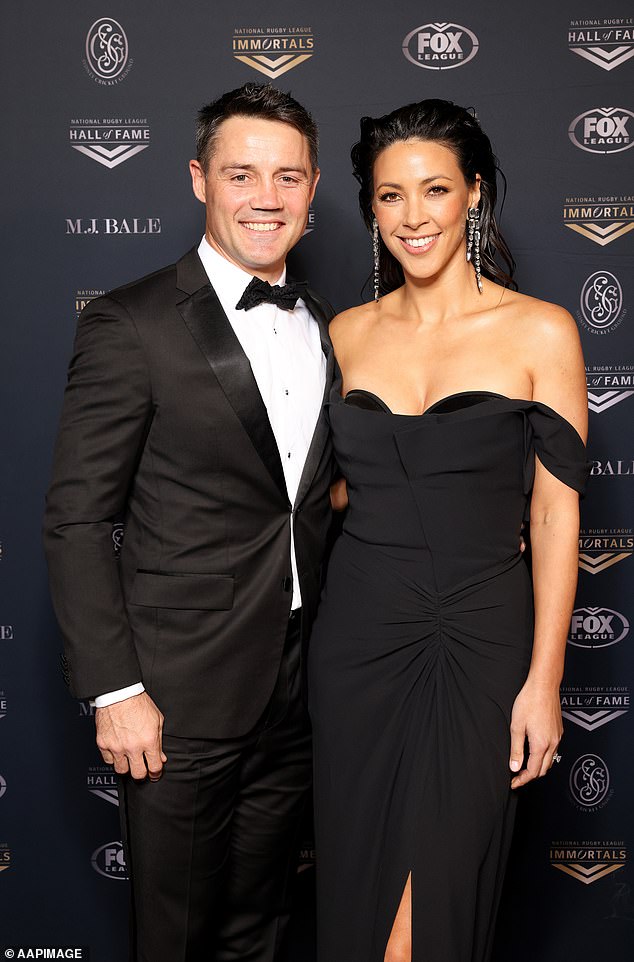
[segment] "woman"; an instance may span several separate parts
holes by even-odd
[[[314,726],[318,871],[318,951],[321,962],[483,962],[490,957],[493,926],[511,833],[516,789],[550,769],[562,731],[558,692],[577,576],[578,502],[587,474],[584,443],[587,415],[583,360],[575,325],[565,310],[512,291],[512,258],[495,224],[496,164],[489,141],[472,114],[446,101],[426,100],[374,120],[365,117],[352,156],[363,215],[375,238],[375,300],[335,317],[330,330],[343,378],[342,392],[332,395],[329,407],[334,443],[350,502],[343,533],[335,546],[309,656],[310,708]],[[519,549],[519,531],[530,510],[532,581]]]

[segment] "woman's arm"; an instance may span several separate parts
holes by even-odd
[[[575,597],[578,569],[579,501],[578,493],[555,477],[537,460],[530,515],[535,622],[532,658],[528,677],[514,704],[511,723],[511,746],[510,769],[517,773],[511,783],[513,789],[547,773],[563,731],[559,695],[567,636]],[[587,399],[584,365],[576,326],[567,312],[549,305],[542,305],[544,312],[536,322],[530,342],[535,344],[534,362],[531,370],[534,399],[548,405],[569,421],[585,441],[587,433]],[[525,769],[521,770],[526,739],[529,747],[529,756]]]

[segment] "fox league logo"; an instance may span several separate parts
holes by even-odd
[[[573,610],[568,643],[575,647],[590,649],[609,647],[621,641],[629,634],[630,626],[628,619],[622,614],[613,609],[601,607],[584,607]]]
[[[629,127],[634,117],[632,111],[619,107],[597,107],[576,116],[571,123],[568,131],[571,142],[577,147],[587,152],[599,154],[617,153],[629,149],[633,144]]]
[[[475,57],[479,48],[479,39],[470,29],[455,23],[436,22],[425,24],[414,29],[404,39],[402,45],[403,54],[409,62],[424,69],[445,70],[465,65]]]
[[[94,870],[99,874],[107,878],[128,880],[127,871],[123,847],[121,841],[113,841],[102,846],[94,851],[91,857],[91,864]]]

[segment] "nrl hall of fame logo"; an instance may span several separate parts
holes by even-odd
[[[598,755],[589,753],[578,757],[572,764],[569,777],[569,789],[572,802],[579,811],[585,813],[594,813],[605,807],[613,795],[610,782],[610,774],[606,763],[603,758]]]
[[[76,291],[75,298],[75,311],[76,319],[78,319],[81,313],[90,301],[97,297],[106,294],[105,290],[93,289],[80,289]]]
[[[593,273],[586,279],[581,290],[579,301],[579,309],[576,313],[577,319],[587,332],[594,335],[604,335],[614,333],[620,325],[628,312],[624,306],[624,297],[621,283],[614,273],[604,270],[600,270]]]
[[[579,539],[579,568],[588,573],[594,575],[601,573],[614,565],[631,557],[634,552],[634,537],[631,528],[601,529],[595,528],[585,530],[581,529]]]
[[[602,879],[624,867],[627,861],[627,850],[623,841],[562,841],[556,840],[551,843],[549,855],[552,867],[570,876],[585,885],[589,885]]]
[[[479,39],[470,29],[455,23],[444,22],[426,23],[414,29],[403,39],[402,48],[405,58],[415,65],[426,69],[437,70],[444,70],[462,66],[474,58],[479,50]]]
[[[597,18],[572,19],[568,28],[568,44],[570,51],[607,71],[611,71],[634,57],[634,19],[630,17],[601,17]]]
[[[568,132],[571,142],[577,147],[585,151],[597,154],[619,153],[630,148],[633,144],[630,129],[634,115],[630,110],[620,107],[596,107],[578,115],[570,124]]]
[[[8,702],[7,697],[5,691],[0,690],[0,720],[6,716],[8,712]]]
[[[568,643],[574,647],[589,649],[598,649],[612,646],[626,638],[630,630],[629,620],[621,613],[613,609],[602,607],[592,607],[589,606],[575,609],[572,614]]]
[[[566,197],[563,207],[563,222],[565,227],[601,246],[605,246],[634,230],[634,195],[595,197],[575,196]]]
[[[93,852],[91,858],[91,864],[93,869],[99,874],[109,879],[128,880],[127,869],[123,847],[121,841],[115,841],[104,844]]]
[[[95,21],[87,32],[85,43],[85,55],[83,61],[84,68],[92,80],[103,86],[111,86],[120,83],[128,74],[133,65],[134,61],[129,55],[129,47],[126,33],[119,22],[109,17],[103,17]]]
[[[588,732],[593,732],[618,718],[627,714],[630,706],[629,687],[587,687],[562,687],[560,693],[562,714],[563,718]]]
[[[634,395],[634,364],[606,364],[604,365],[593,365],[586,367],[586,378],[589,410],[597,414],[601,414]]]
[[[311,58],[315,51],[315,40],[311,27],[294,27],[281,26],[277,27],[235,27],[232,39],[232,51],[234,58],[272,79],[277,78]]]
[[[150,132],[147,119],[127,118],[83,118],[71,120],[69,130],[70,146],[78,152],[90,158],[108,169],[113,169],[148,148],[150,144]]]
[[[118,798],[117,779],[115,774],[112,768],[108,766],[97,766],[88,768],[86,784],[89,792],[99,798],[118,807],[119,802]]]

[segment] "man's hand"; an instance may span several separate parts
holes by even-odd
[[[115,771],[120,774],[130,773],[133,778],[141,780],[148,776],[152,782],[160,778],[163,766],[167,759],[162,750],[162,740],[163,716],[147,693],[147,691],[109,706],[96,709],[95,716],[97,745],[105,762],[114,765]]]

